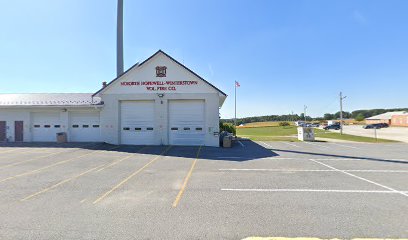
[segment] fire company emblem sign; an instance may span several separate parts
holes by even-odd
[[[166,71],[167,67],[165,66],[157,66],[156,69],[156,77],[166,77]]]

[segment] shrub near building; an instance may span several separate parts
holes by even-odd
[[[220,130],[221,131],[219,132],[226,131],[230,133],[234,133],[232,134],[236,135],[236,128],[233,124],[229,123],[224,123],[220,122],[220,127],[219,125]]]

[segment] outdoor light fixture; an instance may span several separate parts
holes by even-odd
[[[160,94],[157,94],[159,98],[160,96],[160,98],[164,97],[164,94],[163,93],[158,93]]]

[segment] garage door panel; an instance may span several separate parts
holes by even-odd
[[[56,140],[56,133],[61,132],[61,126],[60,113],[58,112],[35,112],[37,113],[32,113],[32,140],[36,142],[55,142]]]
[[[69,112],[70,124],[70,142],[101,142],[100,117],[100,112]]]
[[[155,144],[155,132],[156,130],[154,125],[155,113],[155,106],[154,101],[121,101],[121,144],[140,145],[151,145]]]
[[[205,133],[204,129],[205,123],[205,113],[204,108],[205,104],[204,100],[170,100],[169,103],[169,134],[170,144],[175,145],[204,145]]]

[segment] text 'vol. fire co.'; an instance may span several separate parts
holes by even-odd
[[[132,81],[129,81],[125,82],[121,82],[121,86],[145,86],[147,91],[177,91],[176,87],[179,86],[185,86],[198,85],[198,81],[135,81],[137,82]]]

